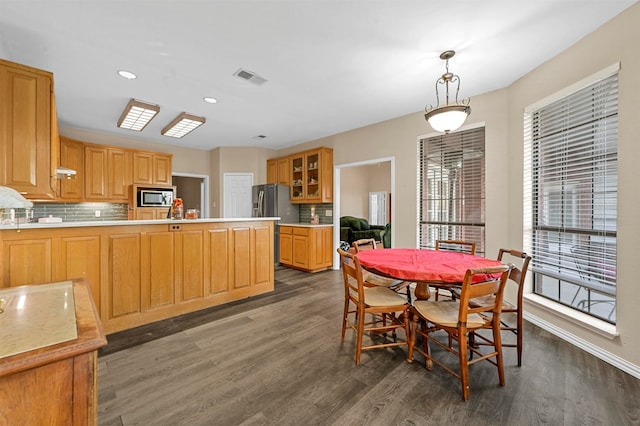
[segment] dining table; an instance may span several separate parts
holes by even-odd
[[[440,250],[405,248],[387,248],[358,252],[357,257],[362,267],[366,270],[382,276],[416,283],[415,296],[417,300],[424,300],[430,298],[429,286],[448,289],[460,286],[468,269],[487,268],[501,265],[501,261],[464,253]],[[476,279],[480,281],[490,278],[478,275]]]

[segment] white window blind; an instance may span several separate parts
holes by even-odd
[[[419,152],[420,159],[419,168],[420,248],[434,248],[436,239],[451,239],[475,242],[477,254],[484,254],[485,199],[485,131],[483,127],[431,137],[420,141]]]
[[[531,233],[530,239],[535,292],[611,322],[615,321],[616,269],[618,97],[618,79],[616,73],[562,98],[525,114],[525,143],[529,148],[525,162],[525,182],[531,181]]]

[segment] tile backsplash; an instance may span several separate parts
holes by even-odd
[[[315,209],[315,214],[319,215],[319,224],[333,224],[333,204],[318,204],[314,205],[306,204],[300,204],[299,215],[299,219],[300,223],[310,223],[311,219],[311,208],[314,207]],[[329,216],[325,215],[329,212]]]
[[[56,217],[61,217],[64,222],[85,221],[103,221],[124,220],[128,219],[128,203],[38,203],[34,203],[33,212],[33,221],[37,222],[38,218],[51,216]],[[99,212],[99,217],[96,217],[96,212]]]

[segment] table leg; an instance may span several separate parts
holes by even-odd
[[[430,296],[429,287],[427,283],[423,282],[417,282],[415,293],[416,300],[426,300],[430,298]]]

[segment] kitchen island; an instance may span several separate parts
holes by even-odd
[[[40,425],[44,424],[69,425],[97,425],[97,350],[107,343],[87,285],[82,279],[34,286],[23,286],[0,290],[0,299],[3,303],[0,315],[0,336],[2,343],[0,353],[0,424]]]
[[[272,291],[274,287],[274,224],[278,217],[229,219],[149,220],[44,223],[32,223],[16,225],[0,225],[0,288],[84,278],[89,285],[104,329],[108,334],[205,308]]]

